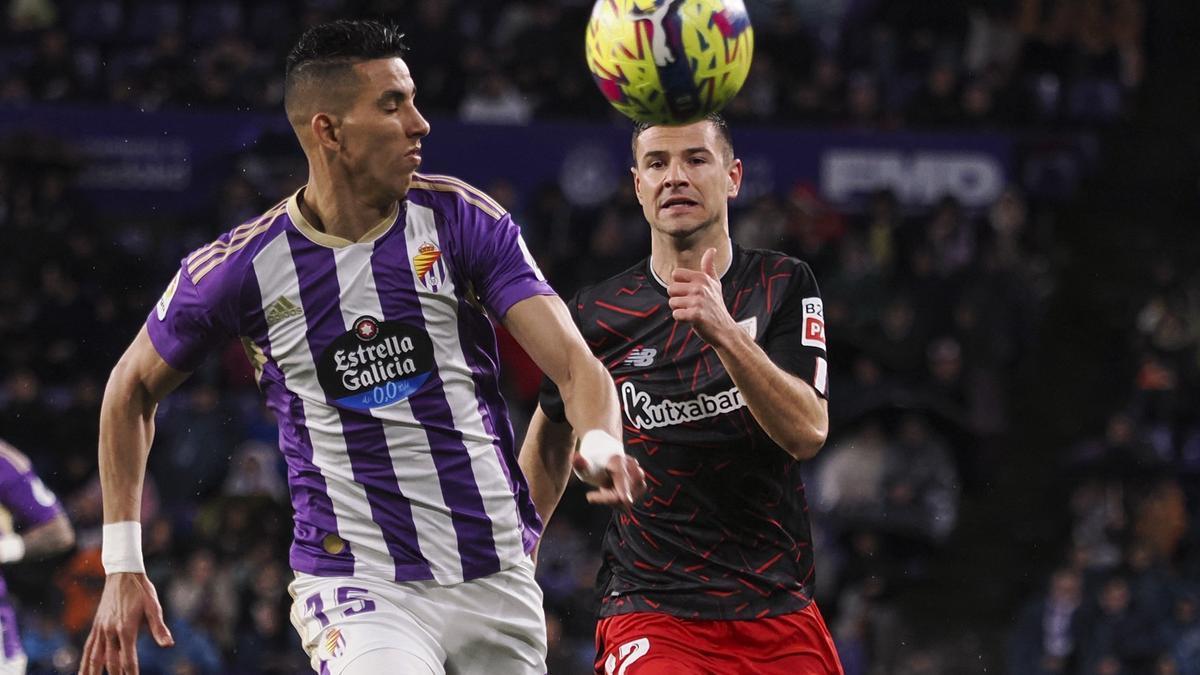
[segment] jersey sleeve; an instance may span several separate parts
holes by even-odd
[[[231,277],[233,269],[219,268],[207,274],[198,281],[194,281],[186,259],[147,318],[146,327],[151,341],[161,357],[172,367],[179,371],[188,372],[195,370],[209,352],[221,346],[236,334],[236,322],[229,290],[234,281]]]
[[[779,307],[774,313],[764,340],[764,349],[773,362],[781,368],[805,381],[823,398],[828,397],[828,367],[822,298],[814,275],[806,263],[800,262],[793,272]]]
[[[63,512],[57,498],[42,482],[33,471],[28,458],[10,446],[0,442],[0,504],[12,514],[15,526],[20,530],[38,526],[53,519]]]
[[[467,210],[466,235],[470,245],[467,256],[470,273],[480,299],[495,318],[502,318],[512,306],[524,299],[537,295],[554,295],[553,291],[533,259],[524,241],[519,227],[507,212],[494,220],[482,211]]]
[[[563,423],[567,422],[564,403],[558,386],[548,377],[544,375],[539,394],[539,404],[543,411],[550,420],[556,423]],[[567,303],[568,310],[575,325],[579,328],[578,305],[578,294]]]

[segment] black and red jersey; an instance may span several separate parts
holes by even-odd
[[[797,611],[809,605],[813,590],[813,554],[801,466],[766,435],[754,418],[715,351],[686,324],[673,320],[665,285],[654,276],[647,259],[616,276],[580,291],[568,306],[592,352],[611,371],[622,405],[625,451],[639,460],[647,475],[648,491],[630,515],[615,514],[604,537],[602,567],[598,579],[602,617],[647,610],[700,619],[749,619]],[[807,382],[825,397],[827,368],[822,303],[814,275],[805,263],[777,252],[734,248],[732,264],[721,279],[726,306],[740,327],[749,333],[777,365]],[[544,383],[540,404],[551,420],[565,422],[562,400],[553,384]]]

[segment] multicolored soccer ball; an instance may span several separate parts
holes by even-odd
[[[753,32],[743,0],[597,0],[593,8],[586,35],[586,55],[588,66],[601,92],[618,111],[637,121],[681,124],[697,120],[727,104],[743,85],[751,65],[753,46]]]

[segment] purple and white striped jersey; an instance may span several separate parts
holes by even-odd
[[[415,175],[409,192],[393,214],[354,243],[317,231],[301,215],[297,194],[189,255],[146,322],[151,342],[169,365],[183,371],[194,370],[207,352],[231,336],[241,337],[269,406],[277,417],[294,512],[294,538],[289,559],[293,570],[319,576],[365,576],[402,581],[431,579],[445,585],[485,576],[515,564],[529,554],[542,529],[517,463],[513,434],[500,390],[496,337],[488,316],[502,318],[512,305],[530,296],[553,294],[525,247],[518,226],[493,199],[454,177]]]

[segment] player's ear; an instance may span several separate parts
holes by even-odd
[[[310,127],[318,143],[327,150],[336,150],[340,148],[341,141],[340,128],[337,120],[332,116],[326,113],[317,113],[310,119]]]
[[[736,198],[740,190],[743,176],[743,166],[740,159],[734,159],[730,166],[727,178],[727,195],[729,199]]]
[[[640,205],[642,202],[640,191],[640,176],[635,165],[635,167],[630,167],[630,169],[634,184],[635,195]]]

